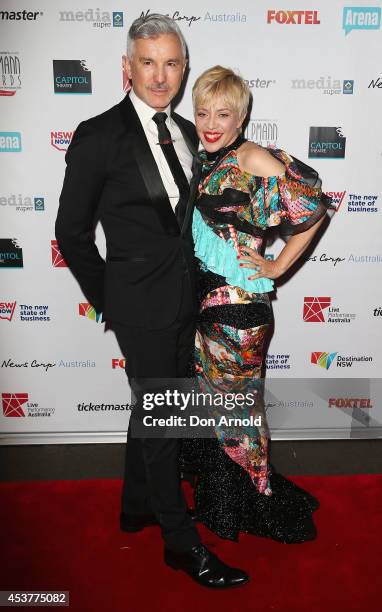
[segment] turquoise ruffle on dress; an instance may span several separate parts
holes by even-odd
[[[251,293],[263,293],[273,291],[274,283],[271,279],[265,278],[260,278],[253,280],[248,280],[248,276],[255,274],[255,270],[239,267],[236,252],[231,242],[218,237],[214,232],[205,222],[199,210],[195,207],[193,215],[192,233],[195,245],[195,254],[197,258],[201,260],[210,271],[222,276],[226,279],[228,285],[239,287]]]

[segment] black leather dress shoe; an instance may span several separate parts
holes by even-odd
[[[219,589],[242,586],[249,581],[249,576],[243,571],[236,568],[232,568],[221,561],[217,556],[211,553],[204,545],[200,544],[193,547],[190,551],[184,552],[176,552],[165,548],[164,559],[165,563],[174,570],[182,570],[202,586]]]
[[[154,514],[148,514],[140,515],[121,512],[120,517],[120,527],[122,531],[131,532],[138,532],[149,526],[159,525],[159,522]],[[192,520],[196,521],[197,520],[195,508],[188,508],[187,512]]]

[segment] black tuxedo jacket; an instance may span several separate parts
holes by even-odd
[[[104,113],[81,123],[76,130],[66,155],[67,165],[56,223],[56,235],[61,252],[87,299],[98,312],[103,312],[103,319],[158,329],[169,326],[175,319],[179,309],[183,277],[187,267],[193,275],[193,249],[191,229],[192,210],[198,183],[197,135],[193,124],[176,114],[172,115],[194,157],[193,175],[187,207],[177,217],[172,208],[138,116],[128,95],[124,100]],[[101,257],[94,241],[94,229],[98,219],[102,224],[106,239],[107,254],[105,262]]]

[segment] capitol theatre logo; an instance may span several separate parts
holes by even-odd
[[[377,30],[380,28],[381,20],[381,7],[343,7],[343,27],[346,36],[353,30]]]
[[[2,393],[2,399],[3,415],[7,417],[25,417],[26,415],[23,409],[23,405],[28,402],[28,393]]]
[[[0,239],[0,268],[23,268],[23,255],[22,248],[18,246],[17,239],[5,238]]]
[[[91,320],[96,321],[97,323],[101,320],[102,314],[103,313],[97,313],[93,306],[90,305],[92,304],[86,303],[80,303],[79,306],[79,315],[90,319]]]
[[[330,306],[331,302],[331,297],[304,297],[303,314],[303,320],[306,322],[325,322],[324,313],[323,311]]]
[[[15,95],[16,91],[21,88],[21,76],[20,61],[18,55],[18,53],[0,52],[0,96],[11,96]]]
[[[51,240],[51,251],[52,263],[53,267],[67,267],[67,264],[62,255],[59,249],[57,240]]]
[[[342,127],[310,127],[309,140],[309,148],[308,157],[326,159],[330,158],[341,159],[345,157],[346,138],[342,132]]]
[[[0,132],[0,152],[21,152],[22,148],[21,143],[21,132]]]
[[[54,92],[57,94],[91,94],[92,92],[91,71],[87,68],[85,60],[53,60],[54,84]]]
[[[10,321],[12,320],[16,305],[16,301],[12,302],[0,302],[0,319],[2,319]]]

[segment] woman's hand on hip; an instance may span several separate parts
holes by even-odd
[[[283,271],[276,261],[268,260],[259,255],[255,250],[245,246],[241,246],[239,249],[240,254],[238,257],[240,267],[247,268],[255,270],[255,274],[248,277],[249,280],[254,280],[258,278],[264,278],[275,279],[282,275]]]

